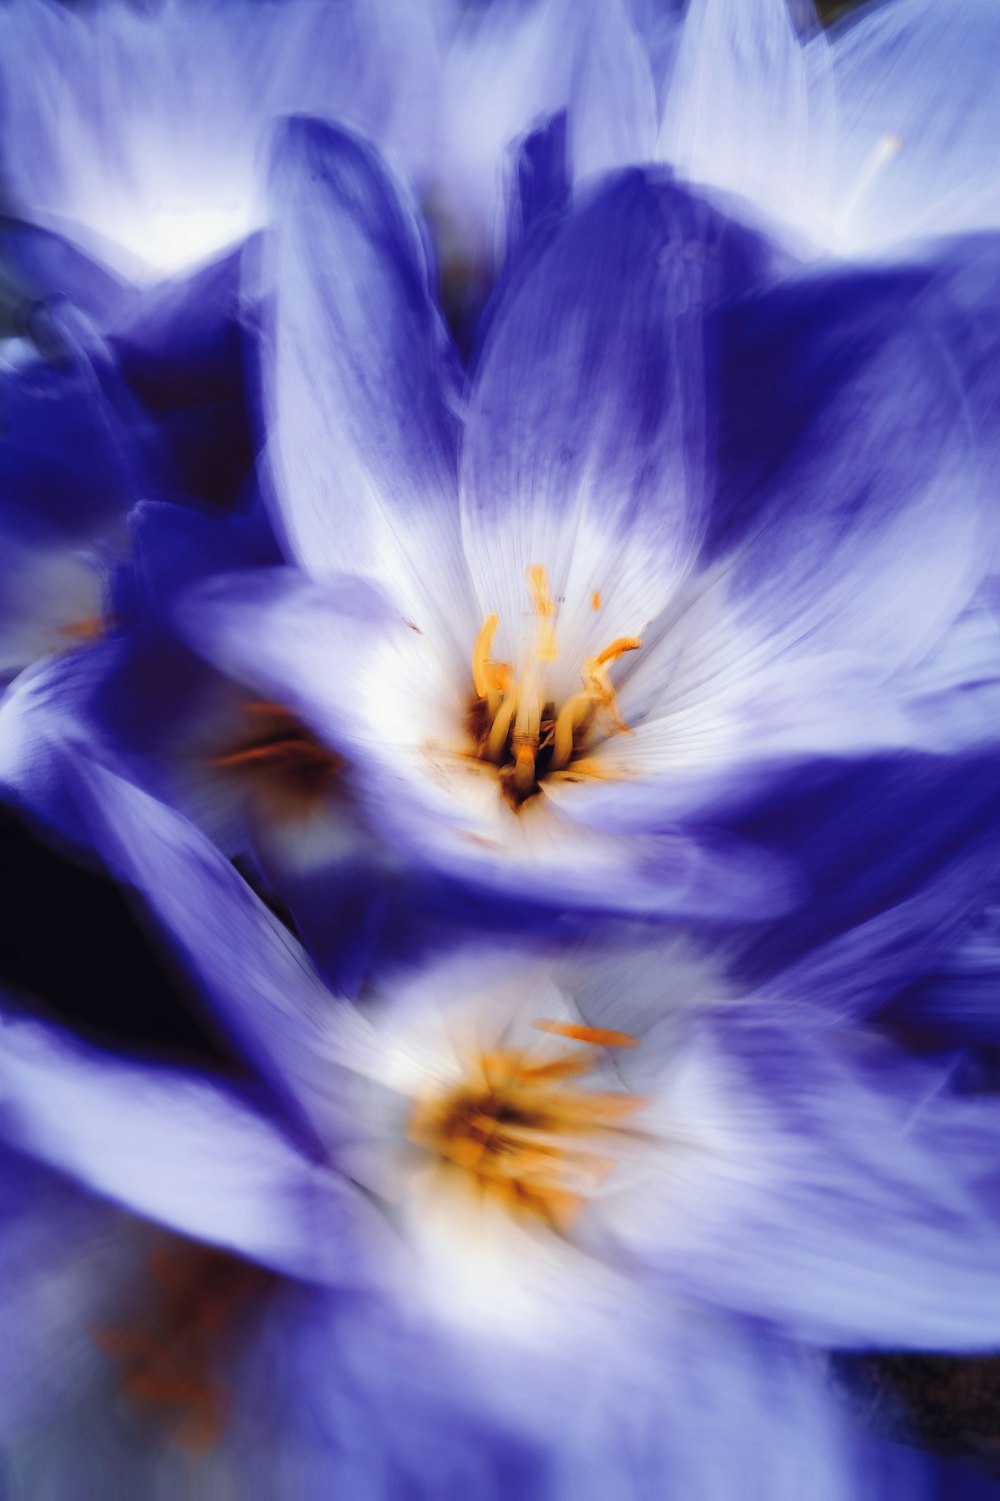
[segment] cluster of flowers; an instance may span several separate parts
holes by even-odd
[[[179,1060],[79,1033],[26,994],[4,994],[0,1035],[0,1491],[14,1498],[167,1497],[839,1499],[973,1495],[981,1480],[860,1421],[833,1377],[833,1350],[982,1352],[1000,1347],[1000,963],[993,894],[1000,866],[1000,643],[996,455],[1000,393],[1000,14],[991,0],[888,0],[829,33],[787,0],[261,0],[69,5],[13,0],[0,13],[0,474],[0,792],[6,805],[64,854],[123,883],[218,1041],[217,1061]]]

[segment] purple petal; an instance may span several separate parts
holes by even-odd
[[[546,567],[564,633],[577,634],[574,623],[592,614],[592,599],[599,594],[608,635],[636,634],[658,613],[695,554],[703,527],[706,471],[703,349],[705,305],[741,290],[759,274],[769,254],[760,242],[658,176],[633,172],[613,180],[542,244],[517,262],[497,305],[475,377],[462,462],[463,532],[483,617],[495,611],[508,623],[521,620],[525,607],[525,569],[534,565]]]
[[[945,9],[924,0],[900,0],[865,10],[835,33],[831,49],[838,120],[833,216],[838,242],[851,252],[875,251],[911,237],[992,228],[1000,224],[1000,193],[994,166],[1000,111],[993,70],[1000,42],[1000,17],[990,0],[956,0]]]
[[[6,1019],[0,1037],[0,1111],[7,1141],[130,1209],[185,1234],[225,1247],[285,1272],[309,1278],[341,1278],[354,1261],[352,1204],[342,1180],[306,1157],[237,1090],[220,1080],[174,1069],[123,1062],[104,1055],[41,1023]]]
[[[798,1034],[722,1011],[713,1037],[705,1027],[686,1059],[677,1060],[673,1103],[680,1143],[661,1209],[648,1215],[648,1260],[701,1296],[782,1324],[827,1343],[867,1348],[988,1349],[1000,1341],[1000,1295],[997,1284],[1000,1237],[1000,1101],[953,1095],[948,1064],[914,1062],[878,1038],[845,1031]],[[698,1118],[709,1133],[698,1151]],[[682,1150],[690,1130],[694,1152]]]
[[[91,820],[92,839],[114,874],[138,890],[209,1006],[266,1077],[273,1081],[297,1119],[308,1123],[315,1138],[328,1147],[350,1129],[339,1103],[331,1047],[340,1030],[365,1032],[364,1024],[342,1003],[335,1002],[308,963],[298,943],[262,903],[223,856],[180,815],[115,774],[83,759],[78,755],[71,771],[85,815]]]
[[[939,310],[919,275],[832,273],[791,284],[745,305],[726,320],[723,332],[721,485],[712,516],[708,556],[732,560],[725,584],[730,600],[746,614],[748,630],[768,639],[769,649],[807,658],[835,650],[888,671],[927,650],[968,601],[983,566],[984,495],[962,399],[938,331]]]
[[[761,218],[809,229],[825,206],[829,148],[833,122],[829,94],[828,63],[824,38],[797,36],[787,0],[747,0],[735,7],[722,0],[702,0],[688,6],[670,75],[657,153],[689,181],[744,196]]]
[[[275,298],[272,346],[265,358],[265,391],[275,429],[273,453],[278,519],[293,555],[313,574],[353,571],[386,577],[406,608],[426,613],[445,598],[465,595],[455,494],[456,421],[450,408],[447,336],[430,292],[429,273],[415,209],[372,147],[346,132],[315,120],[288,121],[277,139],[271,166],[273,231],[265,247],[265,279]]]
[[[579,7],[581,32],[568,104],[574,181],[578,183],[590,175],[654,159],[658,123],[656,97],[649,56],[624,0],[584,0]]]

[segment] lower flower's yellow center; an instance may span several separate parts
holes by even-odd
[[[534,564],[526,572],[536,623],[535,638],[519,677],[510,665],[489,656],[500,617],[492,613],[480,629],[472,652],[472,672],[475,695],[469,715],[477,760],[496,766],[504,795],[517,807],[536,792],[543,777],[566,770],[573,764],[578,774],[587,772],[580,759],[592,745],[595,733],[628,733],[610,678],[610,668],[619,657],[642,646],[638,637],[618,637],[595,656],[584,658],[581,670],[581,689],[558,706],[547,691],[546,668],[558,655],[556,628],[557,605],[551,593],[545,568]],[[600,594],[593,592],[592,608],[600,609]]]
[[[615,1166],[606,1149],[620,1122],[642,1108],[646,1101],[629,1093],[582,1088],[575,1082],[592,1072],[606,1048],[631,1048],[638,1044],[629,1034],[541,1020],[534,1026],[583,1044],[583,1049],[540,1056],[537,1049],[498,1048],[478,1056],[460,1086],[418,1101],[410,1117],[409,1138],[449,1168],[463,1172],[477,1191],[513,1213],[537,1218],[559,1231],[566,1231],[589,1195]]]

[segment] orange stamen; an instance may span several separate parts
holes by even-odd
[[[634,1036],[618,1031],[550,1020],[536,1020],[532,1024],[537,1030],[558,1035],[597,1046],[632,1049],[639,1046],[639,1041]]]
[[[500,1048],[478,1055],[466,1083],[442,1096],[436,1094],[415,1103],[409,1125],[410,1139],[469,1176],[475,1189],[512,1213],[531,1214],[564,1233],[583,1205],[589,1192],[613,1169],[614,1159],[581,1143],[580,1138],[601,1141],[621,1129],[618,1123],[645,1107],[647,1100],[631,1094],[578,1088],[568,1083],[594,1071],[601,1047],[638,1046],[629,1034],[569,1023],[542,1021],[533,1024],[538,1028],[588,1045],[585,1052],[545,1058],[522,1049]]]
[[[476,699],[470,719],[478,758],[498,766],[502,792],[516,809],[537,790],[540,779],[547,773],[562,771],[578,756],[599,710],[614,732],[630,732],[619,711],[608,669],[619,657],[642,646],[639,637],[618,637],[593,658],[584,659],[581,675],[583,687],[558,707],[547,696],[544,666],[558,657],[555,623],[558,611],[543,564],[533,564],[525,571],[537,625],[535,639],[516,681],[510,664],[493,661],[490,654],[500,618],[495,612],[487,617],[479,631],[472,652],[472,675]],[[600,592],[595,590],[591,599],[595,611],[601,607]]]
[[[557,606],[551,594],[546,570],[543,565],[533,564],[526,571],[534,610],[539,619],[539,628],[536,652],[538,660],[542,662],[554,660],[558,654],[555,632],[555,620],[557,613]]]

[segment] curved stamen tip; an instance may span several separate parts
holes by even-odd
[[[621,637],[615,639],[594,658],[588,660],[587,666],[594,668],[608,665],[626,653],[640,649],[642,645],[641,637]]]
[[[537,1019],[532,1022],[532,1026],[537,1030],[598,1046],[632,1049],[639,1046],[639,1040],[630,1034],[618,1031],[546,1019]]]

